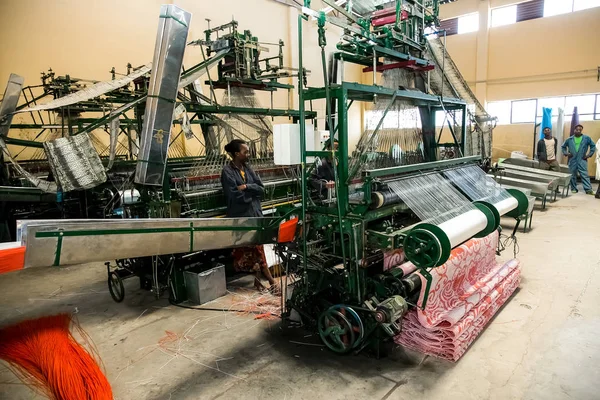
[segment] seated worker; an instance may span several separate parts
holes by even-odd
[[[225,146],[225,151],[231,156],[231,162],[224,167],[221,176],[221,182],[226,203],[226,218],[252,217],[263,217],[262,209],[260,200],[264,192],[264,186],[261,180],[247,163],[249,158],[249,147],[243,140],[235,139]],[[259,290],[265,289],[260,280],[262,274],[274,290],[279,291],[268,267],[264,251],[264,247],[260,245],[251,247],[233,249],[234,269],[239,272],[249,272],[255,275],[254,285]]]
[[[317,167],[313,172],[311,176],[311,185],[317,192],[321,198],[327,198],[327,189],[335,187],[335,174],[334,170],[335,166],[330,156],[321,158],[319,165]],[[334,139],[334,150],[338,150],[338,141]],[[331,150],[331,143],[329,140],[328,143],[327,150]]]

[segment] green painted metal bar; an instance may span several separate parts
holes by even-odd
[[[59,129],[59,127],[51,128],[52,124],[11,124],[11,129]],[[137,124],[138,120],[129,118],[130,119],[120,119],[120,127],[126,127],[133,124]],[[214,125],[216,122],[208,120],[202,120],[196,119],[194,120],[190,120],[190,124],[204,125]],[[77,119],[76,123],[87,124],[94,123],[99,120],[95,118],[83,118],[81,119]],[[173,125],[179,125],[179,122],[175,121],[174,120]],[[83,128],[87,128],[86,124]]]
[[[349,179],[349,166],[347,154],[349,153],[348,132],[348,110],[346,106],[348,100],[347,95],[347,91],[342,89],[337,97],[338,129],[338,153],[344,155],[339,158],[339,162],[337,165],[337,170],[339,182],[338,195],[338,202],[343,202],[342,207],[344,217],[349,209],[349,192],[347,183]]]
[[[12,145],[28,147],[43,148],[43,143],[41,142],[28,140],[20,139],[9,137],[5,137],[4,140],[6,143]],[[13,127],[12,124],[11,127]]]
[[[364,171],[364,175],[372,178],[396,174],[429,170],[437,168],[443,168],[463,163],[469,163],[482,160],[480,154],[475,156],[466,157],[455,159],[445,160],[432,162],[386,168]]]
[[[344,165],[348,157],[342,157],[341,163],[334,157],[334,146],[330,146],[332,157],[335,189],[337,200],[336,205],[338,216],[338,225],[340,230],[342,259],[343,265],[346,266],[346,245],[343,239],[344,235],[343,217],[348,213],[348,189],[343,176],[340,180],[340,172],[347,172],[347,166]],[[328,78],[326,57],[325,53],[326,39],[324,27],[324,20],[319,20],[319,44],[321,48],[321,60],[323,75],[323,79],[325,90],[326,110],[326,114],[329,130],[334,131],[331,104],[330,83]],[[337,98],[338,112],[341,108],[345,112],[338,114],[338,121],[341,121],[343,126],[347,126],[347,113],[345,96],[342,95],[342,99]],[[347,141],[343,139],[341,147],[342,154],[348,154],[348,148]],[[347,134],[342,136],[340,130],[339,137],[347,138]],[[333,135],[330,136],[330,143],[332,145]],[[340,125],[338,122],[338,130]],[[303,142],[306,139],[302,138]],[[358,298],[359,303],[361,298]],[[341,164],[341,171],[339,170]]]
[[[78,133],[90,132],[104,125],[114,118],[119,118],[120,115],[130,109],[135,107],[143,101],[146,96],[133,101],[129,107],[124,108],[119,115],[112,115],[110,113],[87,126],[81,131]]]
[[[465,150],[466,140],[466,127],[467,109],[466,104],[462,109],[462,119],[461,136],[461,140],[460,147],[463,155],[465,154],[466,148]],[[481,154],[482,157],[486,157],[486,155],[485,154]],[[487,155],[487,156],[491,157],[491,153],[490,155]]]
[[[433,106],[439,105],[441,102],[454,105],[463,106],[466,104],[463,100],[446,97],[442,99],[438,96],[431,95],[415,90],[396,90],[379,86],[366,85],[357,83],[344,82],[340,85],[332,85],[331,91],[340,90],[346,90],[348,94],[348,100],[373,101],[373,95],[382,96],[395,96],[399,98],[416,100],[424,102]],[[304,91],[305,100],[325,99],[325,87],[311,88]]]
[[[53,266],[59,266],[60,264],[60,260],[62,248],[62,242],[63,236],[59,236],[57,242],[57,244]]]
[[[307,179],[306,170],[306,120],[307,114],[305,110],[305,103],[303,84],[303,41],[302,26],[303,20],[308,19],[300,13],[298,16],[298,52],[299,56],[298,61],[299,65],[298,82],[299,110],[300,140],[302,162],[301,167],[301,217],[302,225],[306,224],[307,191],[306,190]],[[307,281],[308,277],[307,272],[308,267],[307,262],[308,249],[307,244],[306,226],[302,227],[302,264],[304,273],[302,278],[305,283],[306,294],[308,294],[308,286]]]
[[[190,252],[193,252],[194,244],[193,226],[193,222],[190,222],[190,229],[191,227],[190,234]]]
[[[384,54],[392,58],[403,60],[414,60],[419,65],[426,66],[430,63],[426,60],[414,57],[407,54],[398,52],[394,50],[384,47],[375,45],[373,48],[378,54]]]
[[[32,104],[36,104],[36,102],[44,97],[49,94],[45,91],[42,94],[36,97],[17,107],[15,111],[18,111],[28,107]],[[31,92],[31,86],[28,86],[27,89],[29,89]],[[22,88],[25,89],[27,88]]]
[[[330,155],[331,155],[331,151],[327,151],[323,150],[325,151],[306,151],[306,156],[309,157],[326,157]]]
[[[351,63],[356,64],[363,65],[369,67],[373,65],[371,58],[363,56],[359,56],[343,52],[338,52],[334,53],[334,58],[340,60],[342,59]]]
[[[199,63],[187,70],[183,73],[180,79],[182,80],[194,74],[198,71],[205,68],[209,65],[217,62],[227,55],[227,53],[219,54],[217,52],[217,55],[207,61],[204,61]]]
[[[212,81],[213,85],[218,88],[221,86],[227,86],[228,83],[236,83],[244,85],[264,86],[268,90],[280,88],[281,89],[292,89],[295,87],[292,85],[285,84],[275,81],[266,81],[250,79],[240,79],[228,77],[225,77],[221,79],[216,81]],[[209,81],[205,81],[205,84],[209,85],[211,83]]]
[[[280,109],[258,108],[230,107],[232,106],[205,105],[186,103],[184,103],[188,111],[211,114],[227,114],[231,113],[235,114],[258,115],[281,117],[299,117],[300,115],[299,111],[295,110]],[[306,111],[304,115],[306,119],[316,118],[316,112]]]

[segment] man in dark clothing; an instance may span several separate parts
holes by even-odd
[[[588,164],[587,160],[595,154],[596,150],[596,146],[590,137],[583,134],[583,126],[579,124],[575,126],[574,135],[569,138],[563,143],[562,148],[563,153],[568,159],[568,163],[569,169],[572,175],[571,180],[571,188],[573,193],[577,193],[577,173],[580,177],[586,194],[594,195],[588,173]]]
[[[537,148],[537,156],[540,163],[540,167],[543,169],[553,171],[559,171],[559,165],[556,159],[557,151],[557,139],[552,136],[551,128],[547,127],[544,130],[544,137],[538,141]]]

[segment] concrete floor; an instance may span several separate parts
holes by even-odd
[[[126,281],[127,298],[122,304],[114,303],[107,292],[105,270],[102,264],[55,269],[28,270],[0,276],[0,324],[52,313],[75,311],[81,324],[94,341],[103,360],[116,399],[390,399],[600,399],[600,231],[600,201],[580,193],[550,204],[545,212],[536,211],[531,232],[518,235],[523,277],[521,287],[459,362],[454,364],[397,348],[389,358],[377,360],[363,356],[337,356],[317,345],[297,345],[289,340],[318,344],[317,340],[303,332],[282,333],[278,321],[256,321],[251,317],[218,312],[191,310],[170,306],[166,300],[154,300],[150,293],[136,290],[137,280]],[[40,399],[19,381],[0,363],[0,399]],[[157,342],[165,336],[165,331],[180,333],[187,331],[189,339],[183,343],[189,358],[166,354],[157,349]]]

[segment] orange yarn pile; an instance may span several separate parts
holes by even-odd
[[[70,330],[72,319],[70,314],[61,314],[32,320],[27,320],[0,330],[0,358],[8,362],[17,376],[25,383],[54,400],[112,400],[113,396],[109,382],[91,354],[75,340]],[[74,326],[87,344],[90,345],[90,339],[75,321]]]
[[[0,274],[17,270],[23,269],[24,265],[25,247],[23,246],[19,246],[17,247],[12,247],[0,250]]]

